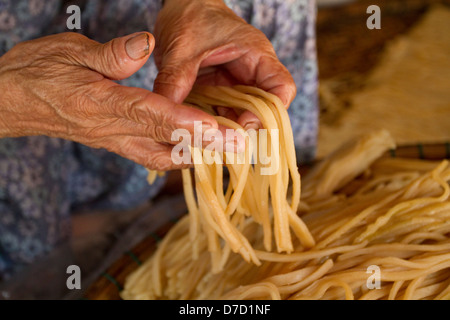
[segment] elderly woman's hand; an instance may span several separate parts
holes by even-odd
[[[194,134],[194,120],[203,122],[205,129],[207,125],[217,129],[217,123],[214,118],[201,111],[174,102],[167,98],[140,88],[124,87],[112,81],[129,77],[145,64],[154,46],[154,37],[148,33],[139,33],[115,39],[106,44],[100,44],[81,35],[73,33],[66,33],[21,43],[0,58],[0,137],[16,137],[32,135],[44,135],[72,140],[96,148],[105,148],[134,161],[150,169],[165,170],[183,167],[174,165],[171,160],[171,137],[173,130],[183,128]]]
[[[164,7],[159,14],[155,29],[156,46],[155,51],[155,60],[160,72],[155,82],[155,92],[160,94],[178,103],[182,102],[190,91],[194,83],[217,85],[228,85],[239,84],[254,85],[278,96],[287,107],[291,103],[296,93],[296,87],[291,75],[278,59],[270,42],[263,33],[245,22],[226,6],[222,0],[203,0],[199,1],[183,0],[166,0]],[[240,124],[247,128],[257,128],[261,126],[259,120],[249,112],[245,112],[237,119]],[[231,116],[229,111],[221,109],[223,115]]]

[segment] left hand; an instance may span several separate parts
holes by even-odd
[[[177,103],[182,103],[191,90],[194,83],[209,85],[224,85],[228,86],[238,84],[253,85],[278,96],[287,108],[296,95],[296,87],[291,75],[278,59],[270,42],[261,31],[248,24],[225,5],[222,0],[167,0],[159,14],[155,28],[156,45],[155,50],[155,60],[160,72],[155,80],[154,92],[162,95]],[[235,120],[246,129],[256,129],[261,128],[261,122],[250,112],[243,112],[239,117],[231,111],[222,109],[218,112]]]

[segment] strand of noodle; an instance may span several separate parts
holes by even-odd
[[[255,193],[259,194],[259,206],[260,204],[259,213],[264,233],[263,234],[264,240],[263,240],[266,251],[272,251],[272,228],[270,212],[269,207],[269,200],[268,196],[269,192],[269,183],[268,179],[264,179],[261,175],[262,165],[260,161],[255,161],[255,172],[259,173],[255,177],[256,182],[252,182],[254,186],[260,188]],[[263,143],[259,143],[258,147],[261,154],[267,154],[267,144]],[[257,137],[260,133],[256,133]],[[255,150],[256,153],[256,147]]]
[[[229,243],[234,252],[240,252],[247,261],[250,260],[251,253],[253,250],[246,239],[240,236],[230,223],[222,209],[217,198],[208,181],[203,165],[196,164],[194,159],[194,163],[196,171],[196,176],[198,177],[197,184],[202,190],[208,202],[212,207],[210,211],[215,220],[219,222],[222,227],[223,233],[219,231],[218,226],[216,231]],[[198,157],[199,150],[194,149],[193,156]],[[258,265],[258,259],[253,261]],[[200,161],[196,163],[202,163]]]
[[[377,300],[381,299],[387,295],[388,295],[390,287],[382,287],[382,288],[369,290],[369,291],[364,294],[360,296],[358,300]]]
[[[307,229],[297,215],[289,214],[289,221],[291,226],[295,226],[293,231],[297,233],[296,234],[302,241],[306,247],[312,247],[314,244],[314,240]],[[292,187],[296,190],[293,193],[293,198],[291,206],[291,209],[295,210],[295,212],[298,207],[299,198],[299,187],[297,183],[300,179],[297,167],[295,161],[291,160],[295,159],[291,153],[288,158],[291,162],[289,162],[291,173],[293,176],[294,186]],[[292,137],[292,132],[290,135],[285,125],[283,124],[290,123],[288,118],[285,122],[279,121],[277,122],[282,123],[282,129],[283,133],[282,137],[281,142],[282,147],[284,147],[284,143],[285,138],[289,136]],[[284,178],[284,185],[283,190],[287,190],[287,178]],[[250,96],[246,96],[247,99],[250,100],[255,99]],[[278,118],[281,118],[279,114],[275,113]],[[288,152],[293,152],[291,148]],[[265,95],[264,92],[260,94]],[[288,113],[282,113],[285,115]],[[284,108],[282,110],[286,111]]]
[[[266,99],[269,103],[268,104],[270,107],[272,103],[277,111],[280,118],[281,128],[286,145],[293,146],[294,144],[290,119],[286,109],[280,99],[276,96],[269,94],[264,91],[254,87],[242,86],[236,86],[235,88],[240,91],[244,93],[252,94],[261,96]],[[296,213],[300,199],[300,191],[301,187],[300,182],[300,175],[297,166],[295,152],[295,148],[286,148],[288,165],[292,179],[293,187],[291,209]]]
[[[388,300],[395,300],[395,298],[397,295],[399,291],[403,285],[405,281],[401,280],[403,281],[395,281],[393,284],[389,293]]]
[[[408,244],[418,240],[421,242],[427,239],[432,240],[438,241],[442,241],[446,239],[446,237],[442,234],[438,234],[430,232],[417,232],[405,236],[400,242],[401,243]]]
[[[241,293],[236,297],[231,298],[234,300],[239,300],[255,298],[263,297],[267,295],[271,297],[272,300],[281,300],[281,297],[277,287],[273,284],[269,282],[270,283],[260,283],[253,285],[251,285],[246,288],[241,288],[243,289]]]
[[[418,286],[422,283],[425,278],[425,276],[422,276],[412,280],[406,289],[405,293],[403,297],[403,300],[411,300]]]
[[[301,261],[303,261],[330,255],[340,252],[350,252],[356,249],[362,248],[368,243],[360,243],[353,245],[348,245],[339,247],[317,250],[311,250],[303,252],[287,254],[282,254],[270,252],[267,252],[256,250],[255,251],[259,259],[264,261],[281,262],[293,262],[298,263]]]
[[[413,252],[440,251],[450,250],[450,243],[438,244],[434,245],[422,244],[417,245],[413,244],[406,244],[394,243],[392,244],[378,244],[356,250],[345,252],[340,255],[337,259],[339,261],[352,258],[359,255],[372,255],[377,254],[381,255],[392,254],[391,252],[394,251]]]
[[[307,296],[295,296],[296,301],[297,300],[304,299],[316,300],[322,297],[328,289],[332,286],[338,286],[342,287],[345,291],[345,296],[347,300],[354,300],[354,298],[352,290],[348,285],[348,284],[343,281],[339,280],[332,280],[327,282],[326,282],[319,286],[317,290],[313,295]]]
[[[161,271],[162,269],[162,256],[166,247],[168,246],[171,240],[177,233],[181,229],[185,228],[185,224],[189,221],[185,218],[180,221],[166,236],[160,244],[160,245],[154,256],[154,263],[152,264],[153,284],[152,282],[153,289],[158,296],[162,295]]]
[[[449,280],[448,286],[439,294],[435,297],[435,300],[449,300],[450,298],[450,282]]]
[[[239,99],[234,98],[238,93],[228,88],[220,87],[222,88],[206,88],[202,93],[209,97],[221,97],[217,100],[218,104],[225,102],[232,105],[238,105],[242,108],[255,113],[260,119],[263,124],[264,128],[268,129],[269,138],[271,135],[271,129],[277,129],[277,124],[272,114],[263,108],[253,107],[256,105],[260,105],[259,101],[248,95],[241,94]],[[274,209],[275,237],[279,251],[292,251],[292,247],[289,230],[289,225],[288,216],[281,214],[282,207],[281,202],[281,195],[274,194],[275,190],[281,190],[282,181],[279,174],[270,175],[270,192],[272,199],[272,205]],[[279,166],[279,155],[277,151],[279,146],[275,145],[275,140],[270,138],[270,146],[273,151],[271,160],[274,165]],[[217,95],[221,91],[231,94],[229,95]]]
[[[400,192],[395,192],[397,193],[392,194],[379,202],[369,207],[353,218],[351,220],[341,227],[335,232],[329,236],[325,239],[319,242],[316,246],[318,248],[322,248],[326,246],[353,227],[359,223],[365,218],[371,214],[376,210],[384,206],[399,196]],[[363,240],[362,238],[361,241],[354,241],[357,242],[362,242]]]
[[[193,258],[194,260],[198,259],[199,253],[199,243],[198,245],[199,237],[200,221],[198,209],[193,191],[192,184],[191,174],[189,169],[183,169],[182,172],[183,190],[185,199],[189,213],[190,226],[189,228],[190,238],[193,248]]]
[[[432,173],[433,179],[437,181],[442,187],[444,191],[440,197],[434,198],[423,199],[411,200],[405,203],[401,203],[395,206],[391,209],[383,216],[378,218],[374,224],[368,226],[366,231],[359,236],[355,241],[359,242],[367,238],[372,234],[377,231],[380,227],[388,222],[390,218],[394,215],[399,211],[409,206],[426,203],[428,201],[432,201],[441,202],[448,198],[450,192],[450,188],[448,184],[441,178],[438,175],[444,168],[448,166],[448,161],[443,161]]]

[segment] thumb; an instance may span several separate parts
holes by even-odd
[[[169,57],[165,57],[164,62],[154,82],[154,92],[163,96],[176,103],[181,104],[190,92],[196,80],[199,67],[199,63],[195,61],[179,61],[175,62]]]
[[[121,80],[129,77],[140,69],[147,61],[154,48],[154,39],[153,35],[147,32],[141,32],[114,39],[104,44],[100,44],[96,42],[89,46],[83,55],[81,63],[93,70],[98,72],[107,77],[114,80]]]

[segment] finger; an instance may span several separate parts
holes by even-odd
[[[169,53],[164,59],[154,83],[154,92],[163,96],[176,103],[181,104],[189,94],[196,80],[199,67],[199,61],[190,61],[178,60],[173,58]]]
[[[235,111],[231,108],[225,107],[216,107],[217,113],[221,116],[229,119],[236,122],[238,120],[238,116]]]
[[[174,146],[157,143],[148,138],[124,136],[120,136],[114,138],[109,144],[108,150],[122,156],[151,170],[165,171],[183,169],[189,168],[193,166],[192,160],[190,152],[187,148],[182,148],[174,149]],[[233,137],[240,142],[224,146],[228,152],[243,152],[245,144],[242,136],[236,135]],[[221,130],[224,130],[225,135],[225,128],[221,127]]]
[[[246,145],[244,136],[243,136],[237,131],[228,127],[221,125],[219,125],[219,130],[221,133],[223,137],[223,149],[219,151],[225,151],[235,153],[240,153],[245,151],[245,147]]]
[[[225,66],[232,76],[242,84],[250,85],[254,85],[262,89],[279,97],[285,106],[288,107],[295,97],[296,93],[296,88],[294,80],[289,72],[281,63],[274,54],[270,53],[265,54],[257,53],[250,51],[235,60],[226,64]]]
[[[141,124],[122,118],[112,118],[108,121],[105,121],[101,124],[91,128],[86,128],[82,133],[83,137],[96,141],[104,139],[109,139],[113,137],[119,137],[124,136],[140,138],[152,138],[152,143],[160,143],[153,139],[155,129],[151,125]],[[205,130],[205,131],[192,134],[188,132],[183,132],[174,135],[175,131],[171,133],[170,142],[163,142],[160,144],[173,145],[181,143],[195,147],[206,147],[214,141],[216,146],[221,143],[228,146],[237,143],[233,137],[233,141],[224,141],[226,134],[225,128],[220,125],[218,130]]]
[[[261,129],[263,127],[261,122],[256,115],[249,111],[246,111],[240,115],[237,121],[237,123],[241,125],[245,130],[251,130],[249,129],[257,130]]]
[[[114,85],[104,92],[105,98],[102,104],[97,106],[99,112],[105,113],[112,118],[121,118],[146,126],[146,131],[147,135],[157,141],[169,143],[173,144],[172,137],[173,132],[178,129],[184,129],[191,135],[211,129],[218,129],[218,124],[214,117],[201,110],[191,107],[175,103],[167,98],[143,89]]]
[[[233,77],[226,69],[219,66],[220,67],[210,67],[199,70],[197,79],[195,83],[201,85],[225,86],[232,86],[240,83],[235,79]]]
[[[172,154],[173,146],[156,143],[150,138],[124,136],[116,137],[111,144],[110,151],[114,152],[151,170],[166,171],[178,169],[183,169],[191,167],[191,163],[185,163],[175,164],[172,160]]]
[[[256,86],[273,94],[279,97],[285,106],[288,107],[296,96],[296,86],[292,76],[287,69],[277,58],[265,56],[260,59],[257,69],[256,67]]]
[[[244,51],[235,44],[230,42],[229,44],[219,47],[213,50],[206,54],[201,63],[199,68],[205,68],[205,67],[221,65],[227,63],[236,59],[243,55]]]
[[[104,44],[101,44],[80,35],[70,35],[70,43],[76,43],[70,48],[73,48],[72,57],[75,60],[81,65],[89,68],[100,73],[109,79],[118,80],[127,78],[139,70],[147,61],[154,48],[154,37],[149,32],[141,32],[114,39]]]
[[[154,136],[154,128],[149,125],[137,123],[133,121],[123,118],[114,118],[112,117],[107,120],[100,121],[96,121],[95,126],[90,127],[86,127],[82,132],[82,136],[87,138],[94,139],[99,139],[116,136],[130,136],[148,138]],[[172,141],[176,143],[177,139]]]

